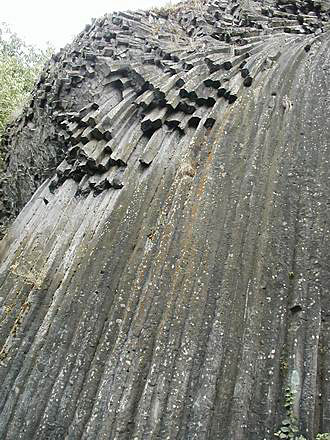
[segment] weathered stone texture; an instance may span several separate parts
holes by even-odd
[[[95,21],[46,65],[27,111],[7,130],[4,146],[8,152],[1,181],[0,223],[3,239],[0,245],[0,438],[5,440],[32,439],[140,440],[145,439],[271,440],[283,417],[284,389],[289,384],[295,391],[295,410],[301,431],[309,440],[318,432],[330,431],[330,233],[329,224],[330,166],[330,3],[300,0],[239,2],[224,0],[187,3],[169,10],[113,13]]]

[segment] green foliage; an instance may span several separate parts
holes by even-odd
[[[23,103],[32,87],[35,79],[35,73],[30,69],[25,67],[16,57],[0,54],[0,81],[1,85],[0,94],[0,134],[1,134],[12,113],[19,105]]]
[[[298,435],[298,430],[299,432],[297,421],[293,413],[294,397],[294,393],[289,386],[286,389],[284,406],[286,411],[286,416],[281,425],[280,429],[274,434],[275,436],[285,440],[289,439],[292,440],[306,440],[304,436]]]
[[[13,33],[5,23],[0,23],[0,82],[1,86],[0,91],[0,140],[6,125],[14,113],[18,109],[23,107],[32,89],[36,79],[45,62],[53,51],[50,47],[45,50],[40,50],[26,44],[17,34]]]
[[[297,420],[294,415],[293,410],[294,400],[294,396],[295,392],[288,386],[285,391],[285,400],[284,405],[286,412],[286,416],[284,420],[282,420],[281,426],[274,436],[284,440],[307,440],[303,435],[299,435],[299,430]],[[316,440],[330,440],[330,433],[324,433],[322,434],[317,434]]]

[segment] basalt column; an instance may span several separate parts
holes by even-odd
[[[22,115],[7,129],[2,146],[7,153],[0,179],[0,376],[0,438],[4,440],[272,440],[286,417],[286,394],[289,389],[299,434],[314,440],[317,433],[330,431],[330,2],[313,0],[195,1],[157,10],[113,13],[93,21],[72,42],[49,60]]]

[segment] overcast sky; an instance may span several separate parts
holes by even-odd
[[[110,11],[146,8],[154,6],[160,6],[170,2],[167,0],[62,0],[2,0],[0,8],[0,21],[8,23],[13,31],[19,34],[28,43],[43,48],[48,40],[57,50],[72,40],[74,36],[82,30],[86,24],[90,22],[92,18],[97,18]],[[176,3],[175,0],[171,3]]]

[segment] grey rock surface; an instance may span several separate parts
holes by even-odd
[[[309,440],[318,432],[330,432],[330,231],[329,226],[330,164],[330,2],[306,0],[252,1],[216,0],[184,3],[166,10],[112,13],[96,20],[48,63],[22,116],[8,128],[2,148],[7,150],[5,169],[0,178],[0,359],[0,438],[6,440],[54,439],[169,440],[253,440],[272,440],[284,417],[284,390],[289,385],[294,392],[294,411],[302,434]]]

